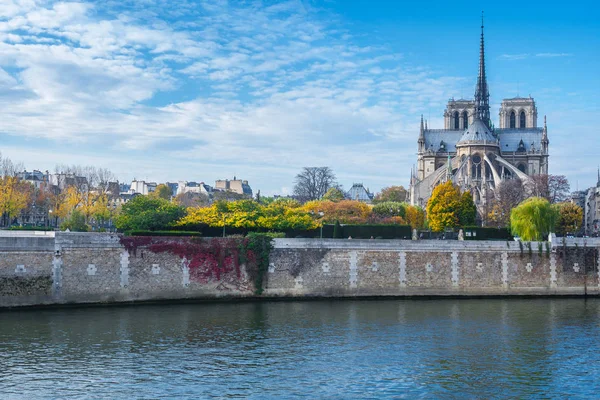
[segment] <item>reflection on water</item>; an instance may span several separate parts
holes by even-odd
[[[509,300],[442,300],[328,301],[198,304],[1,312],[0,317],[0,392],[3,398],[165,398],[240,397],[269,398],[294,397],[359,398],[403,397],[440,398],[595,397],[600,391],[600,300],[569,299]]]

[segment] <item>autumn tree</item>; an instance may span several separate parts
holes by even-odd
[[[570,233],[573,234],[578,232],[581,228],[583,221],[583,209],[578,205],[568,202],[562,202],[555,205],[555,206],[558,211],[558,218],[556,226],[556,234],[560,236],[564,236]]]
[[[327,200],[335,202],[345,200],[345,195],[343,191],[340,188],[336,187],[331,187],[323,196],[322,200]]]
[[[322,223],[332,224],[338,221],[343,224],[363,224],[367,222],[370,216],[371,212],[370,206],[360,201],[352,200],[344,200],[339,202],[325,201],[311,201],[304,204],[303,209],[308,212],[316,216],[319,215],[319,219]],[[319,214],[323,212],[323,217]]]
[[[410,225],[412,229],[420,229],[424,227],[425,223],[425,211],[420,207],[410,205],[406,207],[405,214],[405,218],[406,223]]]
[[[488,215],[488,224],[499,228],[502,227],[508,227],[510,224],[510,217],[512,209],[514,208],[525,199],[524,187],[520,179],[508,179],[499,183],[495,190],[495,195],[491,200],[491,206]]]
[[[300,173],[296,176],[294,189],[293,193],[295,198],[302,202],[317,200],[321,199],[327,192],[331,188],[337,186],[335,174],[333,172],[329,167],[304,167]]]
[[[0,212],[2,216],[3,225],[6,226],[24,210],[29,204],[32,191],[32,186],[28,183],[20,180],[15,176],[5,176],[0,178]]]
[[[555,175],[540,174],[538,175],[531,175],[526,187],[531,196],[544,198],[553,204],[565,201],[568,197],[570,188],[570,185],[567,179],[564,175]]]
[[[392,186],[383,188],[380,192],[376,194],[375,198],[373,200],[374,203],[389,202],[396,202],[400,203],[402,202],[406,202],[408,197],[408,191],[402,186]]]
[[[430,228],[435,232],[440,232],[447,228],[453,228],[457,226],[461,223],[461,218],[465,219],[468,206],[464,197],[460,193],[459,189],[451,181],[435,186],[427,205],[427,216]]]
[[[539,197],[533,197],[524,201],[512,210],[510,219],[512,232],[520,237],[523,241],[540,241],[545,239],[553,230],[556,224],[559,215],[557,207],[553,207],[547,199]]]

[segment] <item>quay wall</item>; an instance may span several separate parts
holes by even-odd
[[[239,264],[228,259],[233,267],[217,276],[200,276],[186,257],[171,251],[150,251],[151,247],[125,248],[121,237],[115,234],[75,233],[58,233],[46,236],[32,235],[0,236],[0,308],[8,307],[89,303],[109,303],[192,299],[308,297],[441,296],[529,296],[600,295],[600,239],[584,239],[566,242],[520,244],[515,242],[479,241],[304,239],[276,239],[262,281],[262,294],[257,294],[252,268],[246,259]],[[174,238],[159,238],[166,244],[173,243]]]

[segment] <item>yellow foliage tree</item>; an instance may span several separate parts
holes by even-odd
[[[405,221],[414,229],[420,229],[424,227],[425,221],[425,214],[423,209],[419,207],[413,206],[412,205],[406,207],[405,217]]]
[[[326,201],[317,201],[310,201],[304,204],[303,209],[310,214],[318,216],[323,212],[323,216],[319,218],[322,223],[334,223],[338,221],[342,224],[362,224],[367,223],[371,214],[371,207],[363,202],[352,200],[343,200],[338,202]]]
[[[30,200],[30,196],[33,191],[31,186],[29,183],[21,181],[16,177],[12,176],[7,176],[0,178],[0,211],[2,214],[5,226],[9,221],[19,215],[22,210],[27,207]]]
[[[461,207],[461,195],[457,187],[450,181],[435,187],[427,205],[427,216],[430,227],[432,231],[437,232],[443,231],[447,227],[455,228],[459,222],[459,211]]]

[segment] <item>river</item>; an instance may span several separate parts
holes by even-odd
[[[120,399],[143,398],[327,398],[331,399],[368,398],[590,398],[600,396],[600,299],[487,299],[445,300],[322,301],[182,304],[0,311],[0,397],[5,399],[68,398],[101,398]]]

